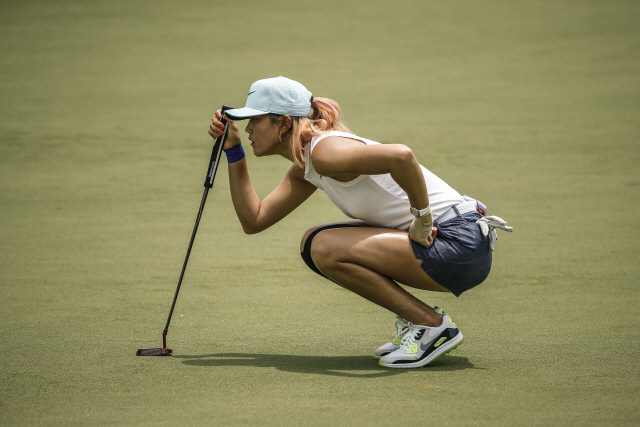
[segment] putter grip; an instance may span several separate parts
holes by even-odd
[[[225,125],[225,129],[223,133],[220,137],[216,138],[214,144],[210,161],[209,163],[207,175],[205,180],[204,187],[211,188],[213,184],[219,163],[222,151],[226,137],[227,133],[227,128],[226,126],[227,122],[223,112],[234,108],[223,104],[221,122]]]

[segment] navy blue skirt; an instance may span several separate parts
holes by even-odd
[[[432,246],[427,248],[411,240],[413,251],[416,257],[422,260],[421,268],[434,280],[457,296],[483,282],[489,274],[492,262],[492,254],[488,236],[483,235],[479,225],[475,222],[483,216],[476,212],[469,212],[450,219],[442,223],[433,222],[438,229],[436,237]]]

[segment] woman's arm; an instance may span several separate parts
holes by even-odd
[[[364,175],[389,174],[406,193],[412,206],[420,210],[429,206],[428,194],[423,174],[419,164],[410,148],[402,144],[374,145],[367,145],[357,140],[341,137],[326,137],[315,146],[311,156],[314,168],[320,175],[337,178]],[[431,247],[438,229],[434,227],[430,210],[425,216],[414,218],[409,229],[409,238],[426,247]]]
[[[329,136],[321,140],[314,148],[312,155],[313,168],[321,175],[331,177],[384,174],[389,173],[399,186],[407,193],[411,205],[419,209],[423,209],[430,205],[425,181],[419,164],[410,148],[404,145],[396,144],[367,145],[358,140],[342,137]]]
[[[261,202],[255,191],[250,180],[245,158],[229,165],[229,177],[232,200],[237,215],[245,233],[250,234],[261,232],[282,219],[290,213],[314,193],[316,187],[304,180],[304,171],[292,164],[278,186],[266,197]]]
[[[264,200],[260,201],[252,185],[249,175],[245,158],[228,165],[230,186],[233,205],[245,233],[252,234],[262,231],[274,224],[286,216],[313,194],[317,188],[304,179],[304,171],[294,165],[290,167],[282,181]],[[227,124],[228,128],[224,149],[226,150],[241,143],[238,126],[232,121],[228,120]],[[214,138],[221,135],[224,128],[220,120],[221,111],[219,109],[214,116],[208,132]]]

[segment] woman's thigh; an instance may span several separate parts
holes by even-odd
[[[373,227],[350,227],[345,228],[330,229],[322,231],[314,237],[311,248],[311,255],[317,267],[321,270],[330,266],[334,263],[354,263],[365,267],[405,285],[420,289],[444,292],[450,292],[430,277],[421,267],[421,260],[415,257],[407,232],[396,230]]]
[[[300,247],[300,252],[304,252],[306,242],[310,235],[319,229],[324,228],[329,228],[352,227],[369,227],[364,221],[358,220],[350,220],[348,221],[341,221],[321,224],[316,226],[312,227],[306,231],[301,240]]]

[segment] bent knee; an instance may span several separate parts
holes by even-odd
[[[316,226],[311,228],[310,228],[304,233],[300,243],[300,251],[301,253],[305,251],[305,248],[307,241],[310,237],[312,233],[320,228],[322,226]]]
[[[320,271],[325,271],[327,267],[335,264],[339,259],[339,251],[335,244],[335,233],[333,233],[329,230],[317,234],[313,239],[310,250],[310,254],[313,261]]]

